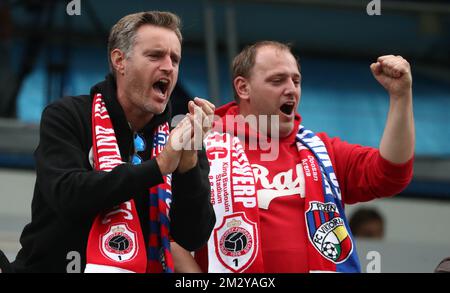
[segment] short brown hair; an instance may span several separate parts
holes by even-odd
[[[181,44],[182,42],[181,27],[181,21],[179,17],[171,12],[151,11],[147,11],[128,15],[120,19],[111,29],[108,41],[108,59],[111,72],[115,73],[114,69],[111,62],[111,52],[117,48],[124,52],[127,57],[132,50],[134,45],[137,31],[140,27],[147,24],[170,29],[175,33]]]
[[[266,41],[257,42],[251,45],[246,46],[233,60],[232,67],[232,86],[235,100],[239,103],[239,97],[234,87],[234,79],[239,76],[246,78],[250,78],[250,73],[254,66],[258,49],[262,47],[270,46],[283,51],[287,51],[291,53],[297,61],[297,65],[299,65],[298,58],[292,53],[291,44],[287,44],[274,41]]]

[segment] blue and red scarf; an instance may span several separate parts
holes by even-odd
[[[164,176],[164,182],[149,189],[150,202],[149,213],[150,217],[149,221],[150,231],[148,248],[146,246],[134,200],[130,200],[99,214],[93,224],[89,236],[87,248],[87,263],[85,272],[90,273],[100,272],[123,273],[137,273],[174,272],[174,267],[170,249],[169,234],[169,213],[171,198],[171,175]],[[112,123],[101,94],[95,94],[93,103],[92,116],[93,152],[95,170],[108,172],[123,162],[120,153]],[[166,123],[157,127],[154,134],[152,156],[157,156],[162,150],[168,138],[170,126]]]
[[[325,146],[322,140],[311,131],[306,129],[300,125],[296,138],[300,157],[306,158],[309,164],[318,164],[321,176],[308,175],[305,169],[305,222],[307,226],[307,230],[309,243],[308,248],[308,260],[310,272],[360,272],[360,265],[356,249],[344,211],[339,184],[333,168],[332,163]]]

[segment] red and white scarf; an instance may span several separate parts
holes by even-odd
[[[216,215],[216,225],[208,242],[206,251],[202,251],[198,254],[199,258],[204,258],[207,252],[208,266],[208,272],[227,273],[253,273],[264,272],[263,260],[261,246],[260,227],[257,200],[256,186],[253,172],[238,137],[225,133],[213,132],[206,138],[205,143],[207,154],[210,164],[211,199]],[[296,137],[299,154],[304,169],[305,179],[305,221],[308,233],[308,260],[310,272],[338,271],[343,272],[360,272],[359,263],[353,243],[350,231],[343,209],[339,187],[332,165],[324,144],[314,133],[300,126]]]
[[[87,248],[87,263],[85,273],[92,273],[98,272],[107,273],[136,273],[173,271],[173,263],[169,248],[163,244],[168,244],[168,219],[161,223],[160,219],[168,217],[169,206],[167,200],[157,202],[155,209],[150,209],[150,221],[156,221],[160,224],[159,235],[151,232],[148,251],[156,250],[160,252],[156,261],[147,256],[147,250],[134,200],[130,200],[99,214],[96,218],[92,226],[89,236]],[[122,163],[120,152],[111,120],[101,94],[96,94],[93,101],[92,118],[94,169],[108,172]],[[158,127],[155,134],[154,144],[152,156],[158,155],[166,141],[169,130],[167,123]],[[163,190],[166,195],[171,195],[170,176],[164,176],[164,183],[150,189],[150,194]],[[166,137],[161,140],[161,136]]]
[[[212,132],[205,140],[206,153],[210,164],[210,171],[209,176],[211,188],[211,202],[214,208],[216,216],[216,225],[211,236],[208,241],[208,272],[226,273],[231,272],[237,273],[242,272],[254,273],[263,272],[263,267],[259,229],[259,218],[254,175],[243,148],[238,138],[227,133]]]

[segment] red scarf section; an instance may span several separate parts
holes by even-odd
[[[211,200],[218,220],[208,243],[208,271],[225,273],[232,272],[243,272],[254,273],[263,272],[263,268],[259,230],[259,219],[254,177],[253,172],[238,137],[233,137],[226,133],[220,133],[214,132],[206,138],[205,143],[210,166]]]
[[[147,258],[146,246],[134,200],[130,200],[101,213],[96,217],[91,229],[88,240],[86,273],[132,273],[161,272],[162,266]],[[94,169],[108,172],[123,162],[120,153],[112,123],[101,94],[95,94],[92,111],[92,125]],[[150,217],[167,212],[169,206],[163,205],[159,211],[150,211]],[[170,256],[164,251],[165,257],[161,257],[172,270],[173,266]],[[157,187],[170,191],[170,186],[166,177],[164,183]],[[153,156],[157,156],[163,147],[158,145],[153,151]],[[150,238],[150,245],[157,243],[161,246],[160,240]],[[159,126],[155,135],[169,134],[162,133]],[[155,219],[150,220],[157,221],[159,215]],[[167,130],[169,125],[164,125]]]

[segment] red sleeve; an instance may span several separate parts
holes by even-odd
[[[318,136],[324,141],[333,164],[334,169],[339,183],[342,194],[343,202],[349,204],[368,201],[377,198],[392,196],[397,194],[407,187],[412,178],[414,157],[404,164],[394,164],[381,157],[378,149],[370,147],[365,147],[358,145],[348,143],[337,138],[330,138],[325,134],[322,133]]]

